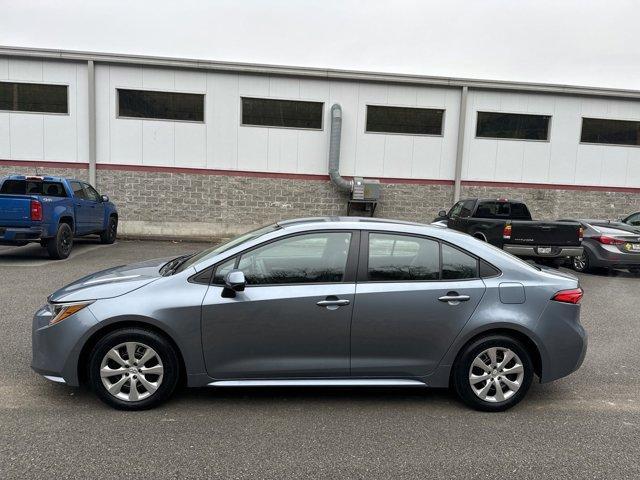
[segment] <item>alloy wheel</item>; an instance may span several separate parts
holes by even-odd
[[[162,360],[155,350],[144,344],[137,342],[126,342],[118,345],[109,350],[102,359],[100,370],[100,376],[104,387],[112,396],[127,402],[135,402],[149,397],[155,393],[162,383],[164,370]]]
[[[507,348],[492,347],[483,351],[474,359],[469,370],[469,381],[471,388],[480,399],[493,403],[502,402],[512,397],[519,390],[524,378],[524,368],[521,360],[516,353]]]
[[[588,262],[585,251],[579,256],[572,257],[573,266],[575,270],[579,271],[583,271],[586,267]]]

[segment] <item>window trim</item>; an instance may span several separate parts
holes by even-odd
[[[41,85],[62,86],[66,87],[66,113],[55,112],[37,111],[11,110],[0,109],[0,112],[23,114],[49,115],[62,116],[71,116],[70,107],[69,94],[70,84],[66,83],[46,82],[20,81],[8,80],[2,79],[0,83],[16,83],[20,84]]]
[[[326,102],[322,100],[303,98],[292,99],[290,98],[272,97],[262,96],[240,95],[238,105],[239,110],[238,113],[240,127],[260,128],[273,129],[296,130],[318,132],[322,132],[325,130]],[[318,103],[322,104],[321,117],[321,128],[298,127],[276,126],[265,125],[247,124],[243,123],[243,119],[242,100],[245,99],[268,100],[272,100],[300,102],[314,103]]]
[[[125,120],[149,121],[174,122],[206,125],[207,111],[206,93],[193,91],[169,91],[165,89],[141,88],[126,86],[117,86],[115,87],[116,94],[114,95],[115,99],[115,118]],[[159,118],[141,117],[133,117],[124,115],[120,115],[120,106],[119,102],[120,90],[138,91],[147,92],[169,93],[197,95],[202,96],[203,108],[203,120],[194,120],[172,119]]]
[[[191,280],[211,267],[210,286],[224,287],[224,285],[213,283],[215,275],[215,270],[222,264],[227,262],[233,258],[235,260],[234,269],[237,269],[241,257],[254,250],[275,242],[289,238],[303,235],[323,233],[351,233],[351,239],[347,255],[347,261],[345,267],[345,272],[341,282],[305,282],[262,284],[253,285],[247,284],[245,288],[284,286],[332,285],[356,283],[357,270],[359,257],[358,252],[360,244],[360,230],[346,229],[322,229],[318,230],[311,230],[296,232],[284,235],[271,239],[230,256],[223,259],[193,275],[188,279],[193,283],[200,283]]]
[[[547,114],[523,112],[504,111],[486,110],[475,110],[476,117],[475,120],[474,139],[479,140],[484,140],[495,141],[493,140],[508,141],[532,142],[541,143],[551,143],[551,135],[553,118],[553,114]],[[533,139],[509,138],[498,137],[478,136],[478,113],[492,113],[512,115],[521,115],[540,116],[549,117],[549,121],[547,127],[547,138],[543,140]]]
[[[626,119],[616,118],[618,119],[600,117],[592,116],[581,116],[579,137],[578,138],[578,145],[584,145],[610,147],[629,147],[636,148],[640,147],[640,144],[635,145],[627,144],[606,143],[588,142],[582,142],[582,135],[584,124],[585,118],[589,119],[600,120],[620,121],[627,122],[635,122],[640,124],[640,120],[636,119]]]
[[[493,278],[502,275],[502,271],[490,262],[452,243],[438,238],[420,234],[405,232],[378,230],[362,230],[360,241],[360,255],[358,265],[358,271],[356,280],[357,284],[366,283],[372,284],[393,283],[437,283],[484,280],[480,275],[480,262],[483,261],[496,269],[499,273],[498,275],[485,278]],[[434,280],[368,280],[368,273],[369,247],[369,235],[372,233],[414,237],[434,241],[438,243],[439,261],[439,278]],[[477,277],[472,278],[452,279],[442,279],[442,247],[443,243],[475,259],[477,268]]]
[[[365,109],[364,134],[383,135],[394,135],[414,137],[424,137],[443,138],[444,136],[446,121],[446,108],[419,106],[412,106],[392,104],[365,103]],[[367,131],[368,107],[370,106],[379,107],[402,108],[429,110],[442,110],[441,134],[428,134],[410,133],[388,132]]]

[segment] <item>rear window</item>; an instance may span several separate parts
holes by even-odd
[[[531,216],[525,204],[521,203],[515,203],[494,201],[496,202],[482,202],[478,207],[475,213],[474,217],[479,218],[506,218],[518,220],[531,220]]]
[[[27,195],[38,195],[58,197],[67,197],[63,184],[59,182],[43,181],[17,180],[6,180],[0,188],[0,194]]]

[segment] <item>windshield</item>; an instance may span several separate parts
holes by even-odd
[[[182,263],[175,269],[174,273],[180,272],[196,264],[209,259],[217,255],[237,246],[279,229],[279,225],[275,224],[270,225],[254,230],[234,238],[227,242],[202,251],[192,256]]]

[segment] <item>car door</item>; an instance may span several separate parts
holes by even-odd
[[[104,216],[104,206],[100,194],[90,185],[86,183],[82,183],[85,194],[85,199],[87,200],[89,231],[102,231],[105,227]]]
[[[427,237],[383,232],[363,232],[360,251],[360,261],[351,335],[351,370],[353,376],[366,377],[374,376],[399,377],[422,377],[432,373],[451,344],[471,316],[485,291],[485,284],[478,276],[479,260],[453,246]]]
[[[73,193],[75,217],[75,230],[77,234],[84,234],[91,231],[91,215],[90,204],[86,197],[86,194],[82,183],[78,181],[71,181],[70,183]]]
[[[282,237],[247,251],[216,266],[211,285],[206,294],[202,309],[202,328],[203,348],[208,375],[217,379],[323,377],[340,377],[349,375],[349,333],[355,290],[355,265],[357,261],[358,235],[356,231],[335,230],[308,232]],[[224,275],[234,268],[242,270],[247,282],[246,289],[232,298],[223,294]]]

